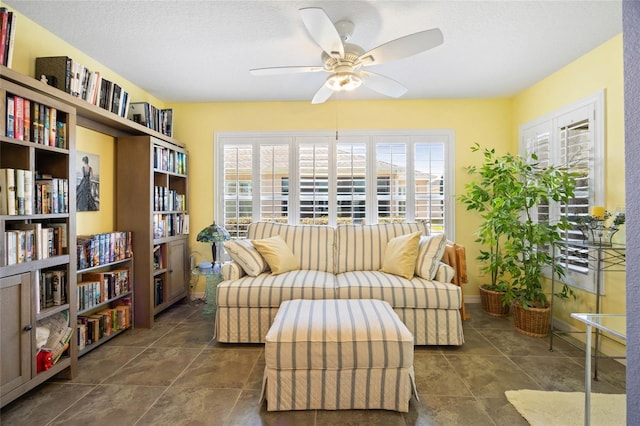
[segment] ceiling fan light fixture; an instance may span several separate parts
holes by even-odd
[[[362,83],[362,78],[358,74],[351,72],[336,72],[328,77],[325,83],[327,87],[334,91],[350,91],[354,90],[359,87]]]

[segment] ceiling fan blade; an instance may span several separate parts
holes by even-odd
[[[253,75],[273,75],[292,74],[310,72],[315,72],[324,71],[324,67],[320,66],[287,66],[285,67],[276,67],[262,68],[252,69],[248,71]]]
[[[398,82],[388,77],[379,74],[363,71],[361,73],[363,85],[387,96],[397,98],[401,96],[407,92],[407,88]]]
[[[333,90],[326,86],[326,84],[323,84],[321,88],[317,91],[312,100],[312,104],[317,104],[322,103],[329,99],[333,93]]]
[[[361,55],[359,59],[365,66],[385,63],[411,56],[433,48],[442,44],[444,40],[441,30],[437,28],[431,29],[415,33],[390,41],[375,48]]]
[[[344,47],[340,35],[332,22],[324,10],[320,8],[309,7],[298,9],[304,24],[312,39],[328,54],[333,57],[344,57]]]

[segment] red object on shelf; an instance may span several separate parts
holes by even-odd
[[[51,368],[53,364],[53,355],[51,351],[47,350],[40,350],[37,354],[36,360],[37,362],[37,372],[39,373],[47,370]]]

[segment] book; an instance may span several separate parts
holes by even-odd
[[[15,122],[14,124],[15,116],[15,106],[14,97],[10,95],[7,95],[6,102],[7,102],[6,113],[7,117],[6,118],[6,136],[11,138],[15,138],[14,128],[15,130]]]
[[[0,169],[0,215],[17,215],[16,204],[15,170],[11,168]]]
[[[4,63],[8,68],[12,68],[12,63],[13,53],[15,40],[16,24],[17,16],[14,12],[9,12],[8,17],[7,39],[5,44],[6,44]]]
[[[24,105],[24,121],[23,140],[28,141],[32,141],[31,130],[32,127],[31,122],[31,101],[28,99],[24,99],[23,103]]]
[[[17,215],[25,215],[25,200],[24,198],[25,170],[20,169],[15,169],[16,202]]]
[[[6,64],[5,59],[5,47],[7,44],[9,10],[5,7],[0,7],[0,41],[0,64],[4,65]]]
[[[33,171],[29,170],[24,170],[24,215],[32,215],[34,206],[34,175]]]
[[[6,265],[12,265],[18,263],[18,231],[13,231],[7,230],[5,238],[6,238]]]
[[[36,102],[31,102],[31,140],[36,143],[39,143],[39,135],[40,117],[39,113],[40,109],[40,104]]]
[[[24,136],[24,100],[22,97],[14,95],[14,138],[19,140],[23,140]]]
[[[50,107],[49,110],[49,114],[48,118],[49,122],[49,130],[48,141],[49,146],[56,146],[56,139],[57,121],[57,112],[56,108]]]
[[[70,85],[72,70],[72,59],[66,56],[57,56],[53,57],[36,57],[36,67],[35,76],[39,81],[43,75],[47,80],[47,84],[67,93],[71,93]]]

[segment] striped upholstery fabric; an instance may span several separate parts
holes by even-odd
[[[370,225],[339,225],[336,229],[337,273],[356,271],[376,271],[381,268],[387,243],[392,238],[421,230],[425,236],[430,234],[427,222],[418,222],[416,223],[401,223]]]
[[[377,408],[407,411],[411,392],[413,356],[413,336],[388,303],[380,300],[291,300],[283,303],[265,339],[265,373],[268,410]]]
[[[342,299],[378,299],[387,301],[395,308],[423,308],[446,309],[460,309],[462,297],[461,288],[453,284],[427,280],[417,277],[410,280],[394,275],[376,271],[354,271],[336,275],[337,283],[337,298]]]
[[[442,258],[446,247],[446,238],[445,234],[440,234],[438,235],[421,237],[419,244],[415,273],[419,277],[430,280],[435,278],[437,272],[438,264]]]
[[[279,308],[277,307],[263,307],[259,308],[239,307],[218,307],[216,311],[216,316],[214,332],[214,337],[218,342],[233,343],[264,343],[266,335],[274,320]]]
[[[291,410],[308,410],[319,409],[328,410],[351,409],[381,409],[408,412],[410,399],[414,390],[413,367],[406,368],[366,368],[331,370],[278,370],[267,368],[265,372],[265,387],[264,391],[268,411]]]
[[[448,265],[439,261],[436,273],[435,280],[440,282],[447,283],[451,283],[455,275],[455,269]]]
[[[240,278],[246,275],[246,273],[242,267],[236,262],[232,261],[233,262],[227,262],[222,265],[221,272],[223,280],[235,280]]]
[[[415,345],[461,345],[464,343],[463,326],[459,309],[427,309],[393,308],[408,329],[412,331]]]
[[[464,343],[462,323],[459,310],[428,309],[394,308],[394,310],[413,335],[415,345],[460,345]],[[218,307],[216,312],[215,331],[214,337],[220,342],[235,343],[264,343],[266,335],[276,316],[279,308],[271,307],[260,308],[252,307]]]
[[[263,272],[266,272],[269,268],[267,263],[258,251],[253,245],[250,240],[244,239],[225,241],[224,243],[224,247],[231,258],[249,275],[256,276]]]
[[[247,276],[231,281],[223,281],[218,285],[216,294],[218,307],[230,306],[239,307],[278,307],[284,301],[294,299],[322,299],[335,298],[335,275],[326,272],[311,270],[295,270],[276,275],[263,273],[255,277]]]
[[[269,238],[280,234],[299,261],[301,270],[305,270],[322,271],[330,273],[334,273],[334,251],[335,227],[323,226],[302,225],[298,226],[268,222],[256,222],[249,225],[247,232],[247,238],[252,240]]]

